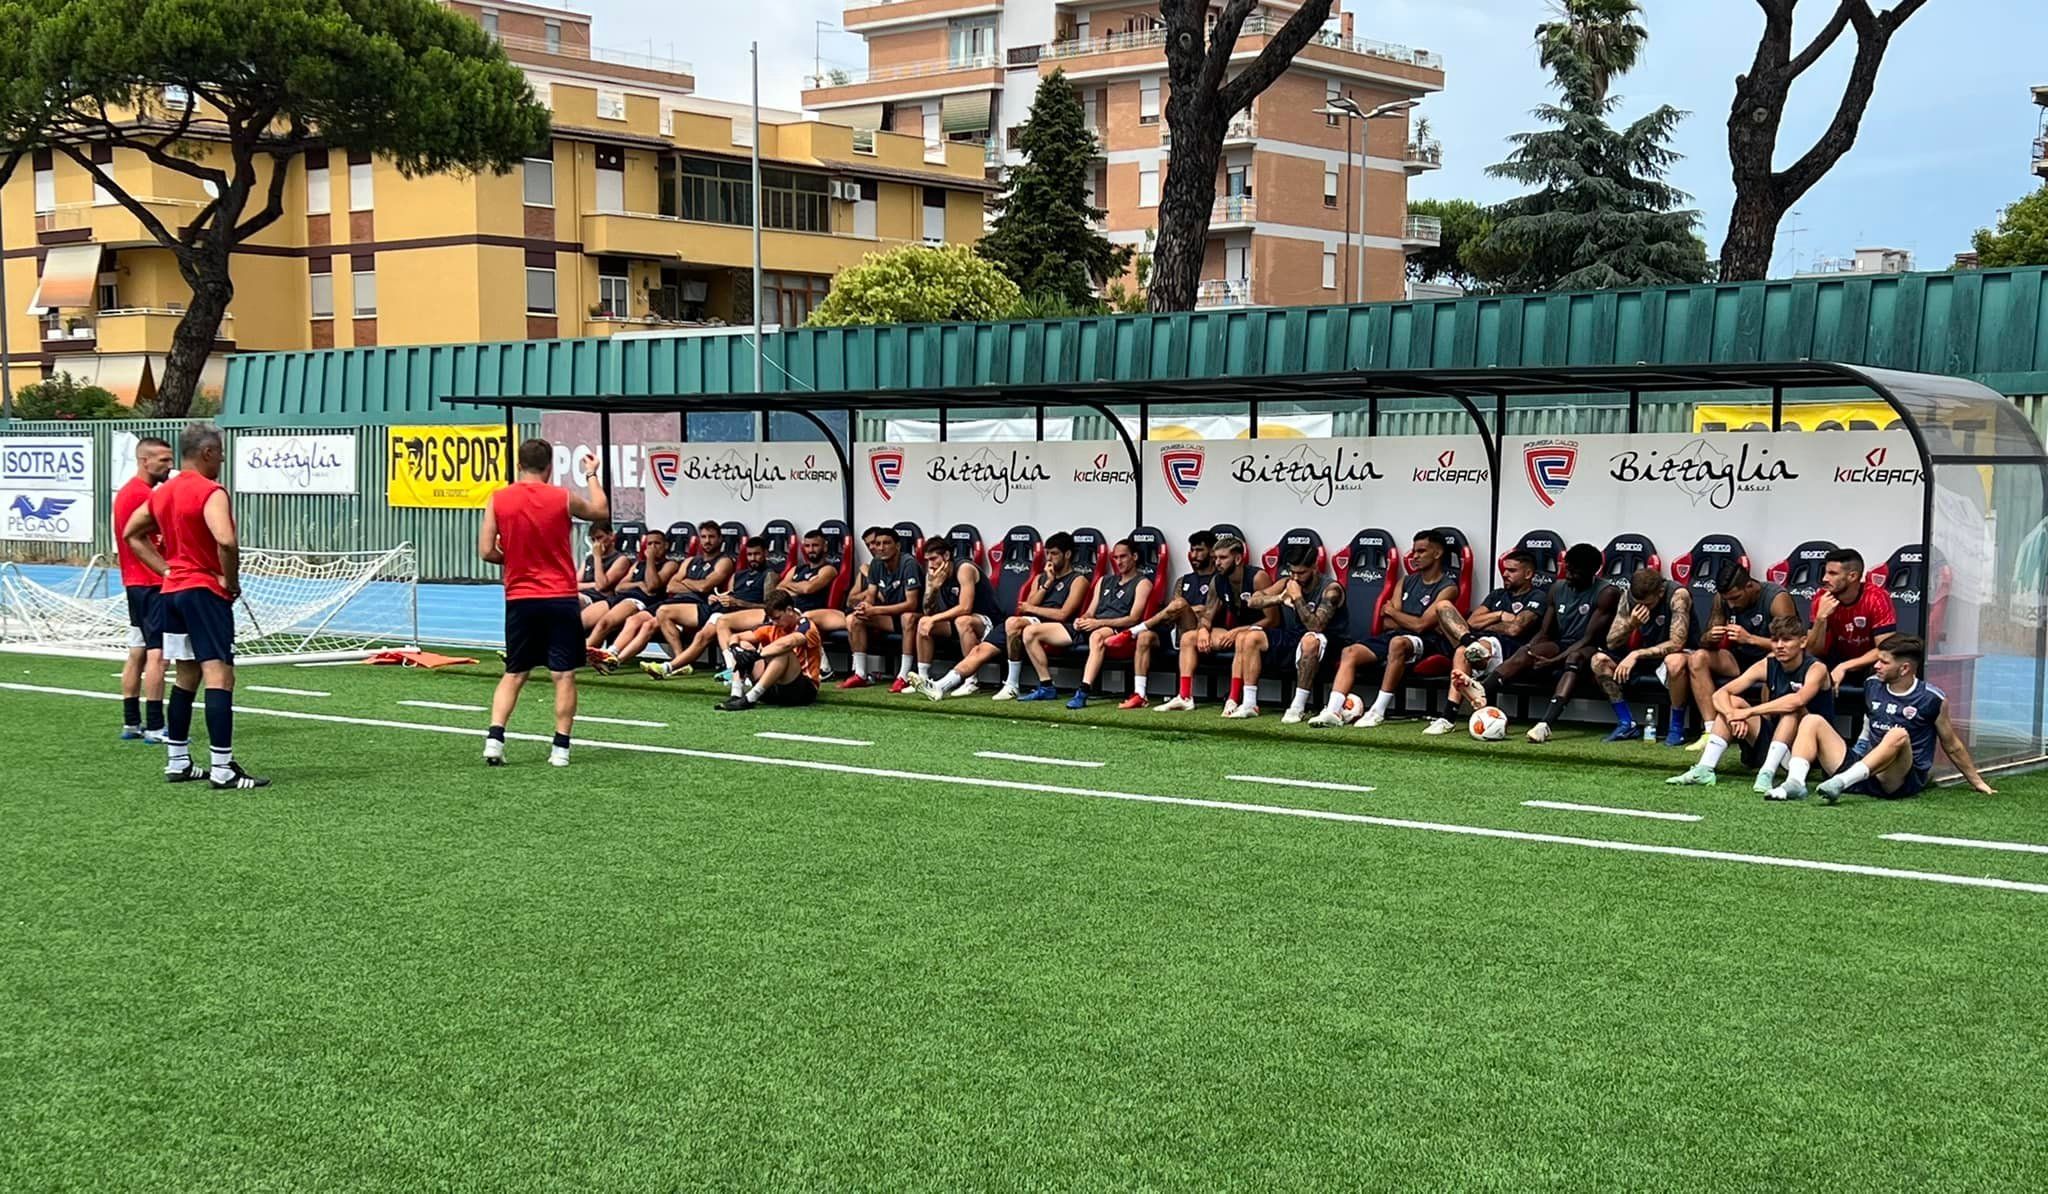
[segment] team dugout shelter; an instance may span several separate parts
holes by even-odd
[[[612,489],[614,415],[676,414],[674,441],[642,445],[646,519],[621,531],[719,521],[731,532],[772,533],[777,560],[792,558],[791,537],[824,526],[845,575],[861,565],[857,527],[896,526],[913,552],[927,536],[946,535],[989,576],[1027,572],[1054,531],[1076,532],[1087,573],[1106,567],[1108,544],[1130,536],[1163,604],[1195,530],[1238,532],[1269,570],[1299,552],[1348,584],[1352,633],[1373,632],[1417,531],[1445,531],[1466,610],[1498,582],[1498,560],[1517,547],[1532,551],[1547,584],[1573,542],[1600,546],[1610,579],[1650,566],[1709,600],[1715,575],[1731,560],[1792,591],[1808,616],[1830,550],[1854,547],[1897,606],[1900,630],[1928,640],[1928,680],[1946,691],[1951,715],[1987,772],[2044,762],[2048,594],[2038,578],[2021,588],[2023,545],[2048,515],[2048,456],[2033,429],[2006,397],[1969,379],[1827,363],[1785,363],[1336,371],[1282,375],[798,392],[447,397],[450,403],[504,408],[510,445],[516,411],[576,411],[600,416],[606,490]],[[688,414],[755,413],[762,429],[800,419],[816,438],[691,445]]]

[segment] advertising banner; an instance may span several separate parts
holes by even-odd
[[[633,521],[648,515],[642,495],[646,488],[645,462],[649,451],[656,445],[672,445],[683,436],[681,414],[613,414],[611,421],[612,494],[614,522]],[[575,463],[582,453],[599,454],[603,440],[598,414],[582,412],[542,412],[541,435],[553,445],[554,461],[553,484],[574,487],[580,483],[574,472]]]
[[[1741,541],[1758,576],[1805,540],[1823,539],[1860,550],[1873,567],[1898,547],[1920,538],[1924,479],[1910,436],[1902,431],[1846,431],[1825,433],[1761,432],[1560,437],[1510,437],[1503,446],[1502,537],[1510,540],[1538,527],[1601,547],[1620,532],[1646,535],[1668,564],[1707,534],[1732,535]]]
[[[244,493],[354,495],[357,491],[357,448],[354,434],[271,434],[242,433],[233,438],[233,488]]]
[[[1251,439],[1251,421],[1248,415],[1226,414],[1175,414],[1153,413],[1145,438],[1158,440]],[[1334,415],[1328,412],[1260,414],[1257,438],[1330,438],[1334,429]],[[1122,416],[1121,420],[1134,440],[1141,435],[1141,422],[1136,416]]]
[[[1317,532],[1332,555],[1363,528],[1387,529],[1401,542],[1425,527],[1451,526],[1465,533],[1478,560],[1490,551],[1492,474],[1482,441],[1475,435],[1146,443],[1144,475],[1146,520],[1162,529],[1178,547],[1191,532],[1226,522],[1243,528],[1260,554],[1289,530],[1304,527]]]
[[[845,517],[844,479],[836,457],[825,443],[738,443],[684,444],[671,442],[649,445],[644,456],[644,508],[647,525],[665,528],[676,521],[738,521],[754,534],[770,519],[787,519],[803,532],[825,520]]]
[[[1902,427],[1900,415],[1884,402],[1812,402],[1793,399],[1782,404],[1780,430],[1789,431],[1894,430]],[[1768,402],[1755,404],[1699,404],[1693,409],[1693,430],[1698,431],[1767,431],[1771,429],[1772,407]]]
[[[492,492],[506,484],[507,445],[503,426],[391,426],[387,433],[388,503],[393,508],[481,509]]]
[[[1089,525],[1116,539],[1135,527],[1136,483],[1128,454],[1120,440],[992,444],[899,444],[862,446],[858,456],[855,489],[856,528],[909,520],[931,535],[965,522],[978,527],[985,543],[994,541],[1013,525],[1034,525],[1043,535]]]
[[[48,542],[91,543],[94,529],[93,443],[90,437],[35,437],[0,438],[0,521],[0,538]]]

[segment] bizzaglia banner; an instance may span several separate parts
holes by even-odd
[[[93,444],[89,437],[31,437],[0,438],[0,529],[0,538],[46,542],[91,543],[94,529]]]
[[[912,521],[930,536],[962,523],[978,526],[984,543],[993,543],[1012,526],[1032,525],[1045,535],[1086,525],[1117,539],[1135,527],[1137,479],[1122,441],[1094,441],[963,444],[949,443],[868,445],[860,449],[855,487],[856,528]]]
[[[1634,532],[1650,539],[1667,565],[1707,534],[1732,535],[1741,541],[1758,576],[1804,541],[1822,539],[1859,549],[1873,566],[1920,536],[1924,479],[1910,435],[1901,431],[1761,432],[1560,437],[1510,437],[1504,444],[1501,531],[1505,540],[1539,528],[1602,547],[1617,534]]]
[[[503,426],[391,426],[387,433],[388,505],[393,508],[482,509],[491,493],[507,484],[507,441]]]
[[[645,518],[649,526],[665,528],[678,521],[737,521],[756,534],[771,519],[786,519],[805,532],[827,519],[845,518],[844,481],[840,465],[828,444],[795,442],[702,444],[660,443],[648,445],[643,453]]]
[[[244,493],[354,495],[357,491],[357,455],[355,435],[349,433],[296,435],[241,433],[233,441],[234,460],[232,478],[235,491]]]
[[[1409,537],[1425,527],[1452,526],[1467,535],[1477,560],[1488,558],[1493,474],[1481,440],[1475,435],[1430,436],[1146,443],[1144,472],[1146,520],[1169,534],[1178,555],[1189,533],[1225,522],[1241,527],[1251,539],[1254,553],[1263,553],[1289,531],[1302,526],[1317,531],[1332,556],[1363,528],[1387,529],[1405,549]]]

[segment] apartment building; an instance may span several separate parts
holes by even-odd
[[[829,290],[832,276],[869,253],[904,243],[970,243],[981,235],[989,184],[978,148],[954,145],[933,156],[918,136],[821,123],[794,112],[764,110],[757,135],[747,106],[697,97],[687,64],[593,47],[588,16],[567,10],[504,2],[450,4],[494,33],[554,114],[551,151],[506,175],[403,177],[387,163],[340,152],[310,151],[289,164],[285,217],[250,240],[232,261],[236,292],[205,384],[218,385],[230,352],[602,335],[752,319],[751,146],[760,139],[765,321],[799,324]],[[61,369],[129,398],[150,397],[189,293],[170,257],[129,213],[66,156],[42,154],[0,191],[11,380],[20,387]],[[130,153],[99,146],[94,155],[169,228],[191,217],[207,199],[195,180]],[[201,142],[195,153],[225,155]]]
[[[1061,69],[1079,90],[1099,144],[1095,204],[1108,210],[1104,226],[1112,239],[1144,249],[1157,231],[1156,205],[1172,151],[1164,120],[1166,100],[1164,37],[1156,6],[1125,0],[847,0],[842,25],[866,40],[868,66],[828,70],[811,80],[802,102],[829,122],[919,137],[932,160],[963,143],[980,152],[992,172],[1020,160],[1014,143],[1042,77]],[[1407,179],[1441,164],[1441,148],[1401,114],[1361,122],[1317,112],[1335,100],[1347,99],[1366,113],[1386,103],[1421,100],[1443,88],[1444,66],[1436,54],[1355,37],[1352,13],[1339,11],[1281,78],[1232,123],[1220,171],[1200,298],[1202,306],[1303,304],[1403,296],[1406,253],[1437,243],[1441,230],[1432,219],[1407,217]],[[1286,0],[1269,0],[1248,19],[1236,47],[1240,60],[1249,62],[1299,6]]]
[[[2032,145],[2033,172],[2038,176],[2048,180],[2048,84],[2033,86],[2031,90],[2034,103],[2043,109],[2039,129]]]

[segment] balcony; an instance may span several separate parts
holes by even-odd
[[[119,308],[98,311],[45,316],[42,339],[46,345],[86,343],[102,354],[130,353],[168,353],[176,329],[186,313],[181,309],[161,308]],[[233,314],[224,314],[214,340],[218,343],[233,343]]]
[[[1236,227],[1249,227],[1256,222],[1256,202],[1252,195],[1227,195],[1216,199],[1212,208],[1210,224],[1211,230],[1221,230]]]
[[[2033,144],[2034,174],[2048,179],[2048,133],[2036,138]]]
[[[1405,153],[1404,165],[1408,174],[1412,176],[1426,171],[1442,168],[1442,146],[1436,138],[1422,137],[1408,142]]]
[[[36,214],[37,233],[62,233],[86,229],[92,242],[113,246],[156,244],[156,240],[137,217],[118,202],[78,203],[59,204],[53,210]],[[137,196],[137,201],[173,234],[180,232],[206,205],[206,201]]]
[[[1227,146],[1255,141],[1257,137],[1257,124],[1255,114],[1251,109],[1234,115],[1225,129],[1224,144]]]
[[[1162,49],[1167,35],[1163,27],[1111,34],[1097,38],[1075,39],[1042,47],[1040,59],[1054,61],[1096,55]],[[1442,71],[1443,57],[1429,51],[1365,39],[1347,38],[1325,31],[1314,36],[1308,44],[1429,70]],[[1254,15],[1245,21],[1240,34],[1239,54],[1250,54],[1254,48],[1243,44],[1242,39],[1266,37],[1278,33],[1285,23],[1285,18]]]
[[[1002,0],[844,0],[841,25],[849,31],[862,31],[942,17],[1002,12]]]
[[[1200,283],[1196,298],[1196,309],[1239,307],[1252,305],[1251,280],[1247,278],[1205,280]]]
[[[684,60],[631,51],[579,44],[566,44],[558,41],[551,45],[546,39],[501,33],[495,39],[509,51],[543,55],[554,59],[589,62],[690,79],[694,74],[692,64]]]
[[[982,72],[989,87],[1001,86],[1001,59],[994,52],[864,68],[836,68],[823,73],[805,76],[806,87],[802,101],[807,107],[817,103],[850,102],[902,93],[905,89],[894,85],[968,72]]]
[[[1403,245],[1409,249],[1433,248],[1440,245],[1442,237],[1442,222],[1439,217],[1410,214],[1404,218]]]

